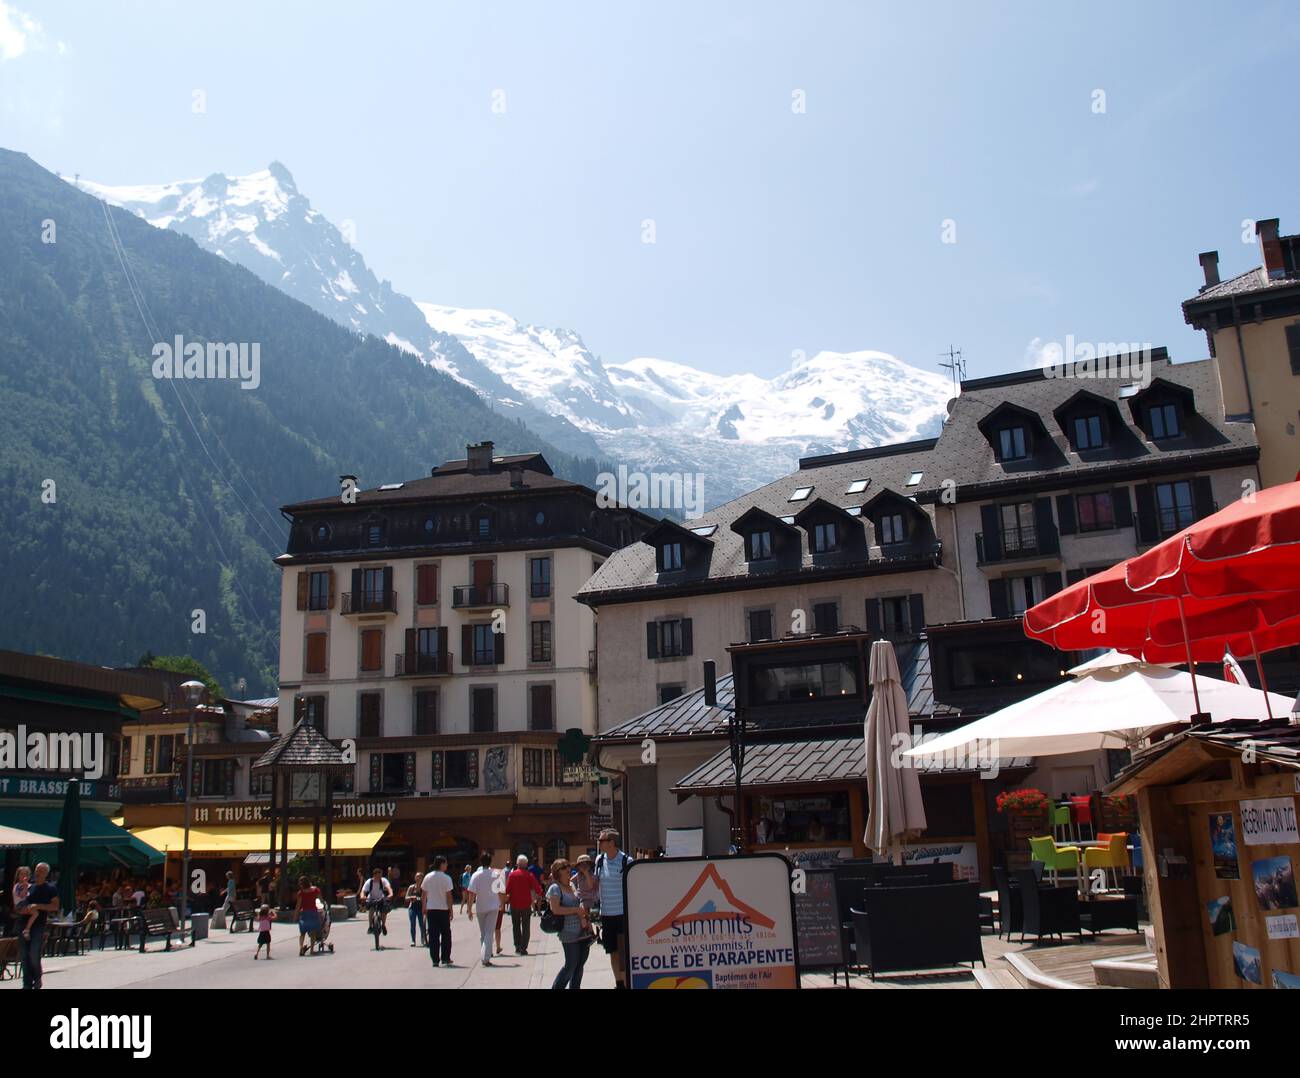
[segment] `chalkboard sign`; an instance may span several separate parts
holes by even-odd
[[[841,967],[846,965],[835,870],[807,870],[805,893],[795,895],[795,924],[800,968],[804,970],[821,967]]]

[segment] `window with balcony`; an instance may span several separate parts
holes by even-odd
[[[382,693],[376,692],[366,692],[358,694],[358,736],[364,738],[377,738],[381,736],[382,718]]]
[[[551,594],[552,582],[552,559],[548,556],[530,559],[530,597],[535,598],[549,598]]]
[[[497,657],[498,639],[502,634],[494,633],[491,623],[472,625],[472,661],[474,665],[493,665],[500,661]]]
[[[531,641],[530,652],[530,661],[534,663],[550,663],[552,659],[552,623],[548,621],[533,621],[530,626]]]
[[[1034,506],[1032,502],[1023,502],[1000,506],[998,511],[1000,527],[1001,549],[1008,554],[1023,552],[1033,552],[1037,547]]]
[[[381,568],[366,568],[361,571],[363,609],[369,610],[382,609],[385,604],[386,595],[385,580],[385,570]]]
[[[481,686],[472,688],[470,696],[471,714],[471,732],[478,733],[494,732],[496,728],[496,691],[494,687]]]
[[[548,685],[533,685],[529,687],[529,730],[550,731],[556,729],[554,707],[554,686]]]
[[[1191,525],[1196,520],[1196,515],[1192,484],[1188,481],[1178,481],[1170,483],[1155,484],[1155,494],[1157,526],[1162,536],[1169,536]]]

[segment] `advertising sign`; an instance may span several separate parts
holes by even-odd
[[[749,856],[636,861],[624,875],[629,967],[632,988],[768,988],[787,989],[799,987],[789,862],[775,853]]]
[[[1294,797],[1242,800],[1240,804],[1242,831],[1246,845],[1250,846],[1300,842],[1300,834],[1297,830],[1297,821]]]

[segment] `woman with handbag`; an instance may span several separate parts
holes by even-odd
[[[556,932],[563,948],[565,963],[552,985],[552,989],[580,989],[583,970],[590,951],[592,940],[586,912],[571,881],[569,865],[566,859],[558,859],[551,866],[552,881],[546,893],[548,908],[542,918],[541,925],[543,932]]]

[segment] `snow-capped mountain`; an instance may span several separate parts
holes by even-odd
[[[796,360],[789,370],[768,380],[751,374],[720,376],[668,360],[642,357],[605,365],[572,330],[525,325],[504,312],[418,303],[377,279],[343,231],[311,207],[284,166],[274,162],[267,169],[238,178],[221,175],[154,186],[115,187],[81,181],[80,187],[161,227],[187,234],[203,247],[245,267],[269,283],[352,330],[378,337],[451,375],[561,448],[650,470],[699,473],[705,476],[707,504],[718,504],[796,468],[799,456],[860,448],[938,434],[951,393],[948,379],[877,351],[823,352]]]

